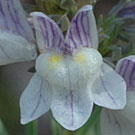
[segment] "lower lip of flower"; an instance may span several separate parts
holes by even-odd
[[[71,85],[74,86],[79,85],[79,87],[85,84],[90,80],[94,79],[94,78],[98,72],[103,62],[102,57],[98,51],[94,49],[90,48],[83,48],[81,49],[77,49],[74,51],[72,56],[70,56],[62,55],[61,53],[57,53],[52,51],[49,51],[39,56],[36,61],[36,70],[39,75],[43,77],[47,80],[53,85],[58,85],[63,87]]]

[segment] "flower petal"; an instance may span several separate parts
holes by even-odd
[[[127,92],[127,103],[124,109],[119,111],[118,112],[133,123],[135,124],[135,92],[134,91],[131,91]]]
[[[1,0],[0,3],[0,30],[5,31],[6,31],[13,34],[22,36],[23,37],[29,41],[33,41],[34,40],[34,36],[32,30],[29,25],[28,23],[22,7],[19,0]]]
[[[135,56],[131,55],[133,56],[129,56],[120,60],[117,65],[116,67],[116,71],[125,79],[128,89],[128,91],[135,91],[135,82],[134,84],[135,80]]]
[[[24,124],[25,124],[33,120],[34,120],[42,115],[48,111],[50,107],[51,97],[51,89],[47,81],[43,80],[43,78],[42,78],[35,73],[35,74],[31,80],[29,84],[26,88],[22,95],[20,100],[21,116],[21,123]]]
[[[0,32],[0,65],[3,65],[11,63],[19,62],[23,61],[27,61],[35,59],[35,58],[37,54],[36,53],[35,46],[31,43],[24,39],[23,37],[14,35],[3,31],[4,32]]]
[[[110,67],[106,64],[104,63],[101,68],[101,72],[99,76],[97,77],[92,86],[92,98],[94,102],[98,105],[113,109],[123,109],[126,103],[126,85],[124,79],[119,75]]]
[[[60,29],[56,23],[54,21],[44,14],[40,12],[32,12],[30,15],[32,16],[34,20],[34,24],[36,32],[36,36],[39,48],[39,49],[43,50],[47,48],[51,49],[55,49],[59,51],[59,50],[63,49],[64,46],[65,48],[64,37]]]
[[[135,125],[130,121],[118,113],[115,113],[118,111],[110,111],[106,109],[104,109],[101,113],[101,131],[103,135],[134,135],[135,131]]]
[[[75,130],[81,127],[88,119],[90,117],[93,106],[93,103],[88,96],[86,89],[81,89],[76,87],[76,89],[72,89],[67,86],[65,88],[63,87],[58,87],[56,86],[54,91],[53,93],[53,97],[51,105],[51,108],[53,115],[58,122],[65,128],[69,130]]]
[[[98,40],[96,24],[92,9],[92,6],[91,5],[87,5],[83,7],[82,7],[75,16],[72,21],[67,34],[67,42],[72,48],[76,48],[80,46],[91,47],[97,49],[98,47]]]
[[[35,45],[31,42],[34,41],[34,36],[31,28],[29,25],[23,10],[19,0],[3,0],[1,1],[0,2],[0,65],[3,65],[16,62],[32,60],[33,58],[34,60],[36,56],[36,52]]]

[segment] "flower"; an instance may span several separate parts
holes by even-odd
[[[36,53],[35,44],[32,42],[35,41],[34,35],[25,15],[19,0],[1,0],[0,3],[0,65],[4,65],[6,64],[18,62],[22,61],[26,61],[31,60],[36,58]]]
[[[114,71],[111,67],[104,63],[100,54],[97,50],[98,46],[98,42],[96,24],[91,5],[86,5],[80,9],[72,20],[67,33],[65,40],[63,35],[56,23],[44,14],[40,12],[34,12],[30,14],[33,18],[37,41],[41,53],[36,61],[36,72],[32,78],[30,82],[22,94],[20,99],[21,117],[21,123],[25,124],[39,117],[51,109],[53,115],[56,120],[65,128],[69,130],[75,130],[79,128],[86,123],[91,114],[94,103],[98,105],[113,109],[121,109],[125,106],[126,102],[126,85],[124,79]]]
[[[124,78],[127,84],[127,103],[124,109],[123,110],[119,110],[115,111],[107,109],[103,109],[101,115],[101,130],[103,135],[134,135],[135,133],[135,82],[134,84],[135,78],[135,56],[128,56],[128,57],[121,59],[118,63],[116,67],[116,71]]]

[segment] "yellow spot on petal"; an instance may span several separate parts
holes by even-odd
[[[87,59],[85,54],[81,52],[82,53],[80,53],[75,57],[75,61],[78,62],[83,63],[83,64],[87,62]]]
[[[62,61],[60,60],[62,59],[60,55],[53,55],[55,56],[51,56],[49,59],[50,64],[56,64]]]
[[[62,56],[60,55],[54,55],[50,57],[49,60],[50,65],[49,65],[48,69],[51,70],[51,69],[56,67],[58,63],[60,63],[62,59]]]

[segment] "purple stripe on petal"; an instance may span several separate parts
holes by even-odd
[[[35,108],[30,117],[32,118],[38,109],[38,108],[40,104],[41,99],[41,95],[40,94],[39,99]]]
[[[122,74],[122,72],[125,60],[123,61],[122,62],[122,63],[118,72],[120,74]]]
[[[71,105],[71,109],[72,121],[71,126],[74,126],[74,114],[73,101],[73,94],[71,90],[70,91],[71,102],[70,107]]]
[[[19,10],[21,9],[16,9],[15,6],[15,2],[14,4],[13,0],[11,0],[13,8],[13,9],[15,16],[13,17],[15,21],[16,26],[17,24],[17,29],[19,34],[24,37],[28,40],[29,40],[29,38],[27,34],[26,27],[25,29],[22,25],[23,22],[21,22],[19,16],[20,18],[19,14]],[[8,6],[10,6],[9,3]],[[21,15],[21,17],[22,17],[22,16]],[[26,18],[25,17],[25,19],[26,19]],[[28,25],[28,22],[27,23]]]
[[[101,75],[100,74],[100,78],[104,89],[109,97],[112,99],[113,103],[117,105],[117,103],[115,101],[114,97],[110,94],[105,85],[105,83]],[[104,71],[101,67],[101,69],[104,74]]]
[[[103,64],[101,67],[100,72],[98,76],[93,83],[91,89],[91,97],[95,104],[108,108],[113,109],[123,109],[126,103],[126,86],[125,82],[122,77],[115,72],[111,67],[104,63]]]
[[[80,9],[76,15],[71,22],[67,35],[67,43],[73,48],[78,48],[79,46],[88,47],[92,47],[97,49],[98,45],[98,41],[96,25],[95,20],[92,9],[92,7],[87,5]]]
[[[48,111],[50,107],[51,98],[52,94],[51,95],[52,90],[48,82],[41,77],[40,77],[36,72],[30,81],[30,82],[22,94],[20,101],[21,113],[21,122],[22,124],[26,124],[31,121],[36,119]]]
[[[82,45],[83,44],[81,36],[80,31],[79,25],[80,19],[81,14],[80,14],[75,18],[77,19],[73,21],[75,24],[76,29],[78,37],[78,38],[80,41],[80,45]],[[74,35],[73,36],[74,38]]]
[[[46,21],[42,18],[42,21],[44,25],[45,29],[44,28],[42,29],[46,32],[46,36],[44,35],[45,40],[48,41],[46,43],[47,47],[50,43],[49,42],[49,35],[48,37],[49,34],[48,33]]]
[[[16,29],[16,34],[22,35],[21,34],[18,27],[18,23],[14,17],[11,11],[11,8],[8,2],[7,4],[7,8],[9,12],[11,18]],[[14,32],[15,32],[15,31],[14,30]]]
[[[61,48],[62,48],[62,41],[63,40],[59,39],[58,47]]]
[[[39,46],[40,49],[47,49],[45,48],[51,49],[55,49],[57,51],[61,51],[61,53],[64,47],[65,49],[65,45],[63,33],[61,31],[59,27],[54,21],[44,14],[40,12],[33,12],[32,14],[31,12],[31,16],[32,16],[34,20],[35,18],[35,24],[34,24],[36,32],[37,32],[36,37],[37,35],[37,39]],[[45,42],[43,42],[42,43],[41,38],[44,39]],[[39,25],[40,23],[42,27],[39,27]],[[41,47],[43,48],[40,48]]]
[[[9,30],[6,18],[5,19],[5,14],[3,10],[2,3],[0,1],[0,12],[3,17],[3,21],[2,19],[0,20],[5,22],[3,24],[1,21],[1,25],[5,27],[3,28]]]
[[[45,42],[49,40],[46,40],[45,36],[46,37],[47,37],[45,33],[44,29],[41,24],[39,24],[40,26],[41,32],[44,38],[43,38],[46,46],[48,43]]]
[[[133,89],[134,85],[134,82],[133,82],[135,79],[133,77],[135,76],[133,76],[135,73],[135,63],[133,63],[133,68],[132,66],[131,72],[129,76],[129,84]]]
[[[48,32],[46,28],[47,28],[47,24],[46,23],[42,17],[38,17],[40,28],[41,32],[43,36],[44,42],[44,48],[48,48],[49,46],[49,39]],[[43,48],[42,47],[42,49],[43,49]]]
[[[54,47],[55,43],[55,33],[52,23],[49,23],[51,28],[52,34],[52,47]],[[56,45],[57,47],[57,44]]]
[[[133,90],[135,89],[135,82],[134,84],[135,80],[135,56],[129,56],[125,58],[124,58],[118,62],[117,67],[116,65],[116,70],[125,80],[127,84],[128,90],[128,91]]]
[[[125,68],[123,72],[124,73],[120,75],[123,77],[125,76],[129,65],[129,61],[125,61],[126,65],[125,63]]]
[[[90,21],[88,15],[87,16],[87,21],[88,33],[90,39],[89,40],[89,41],[91,45],[90,47],[93,47],[92,42],[91,35],[90,31],[91,31],[90,25]],[[89,13],[90,12],[86,13],[89,14]]]
[[[43,81],[42,79],[40,86],[39,93],[36,93],[39,94],[39,100],[38,101],[36,106],[35,107],[35,108],[32,113],[30,117],[32,118],[38,109],[38,108],[40,104],[42,98],[45,104],[45,102],[46,102],[42,95],[42,89],[43,85]],[[38,95],[35,95],[37,96],[38,96]]]
[[[72,47],[71,42],[73,42],[75,48],[77,48],[77,45],[73,38],[72,30],[70,28],[70,32],[69,39],[71,39],[69,43]]]
[[[84,14],[82,11],[81,17],[81,21],[82,31],[84,34],[82,34],[86,36],[84,36],[85,38],[86,42],[86,46],[87,48],[89,43],[88,42],[87,34],[88,35],[86,31],[85,32],[85,28],[83,23],[84,19],[83,21],[85,15]]]
[[[0,29],[7,32],[12,33],[16,35],[19,35],[23,37],[29,41],[33,41],[34,39],[33,31],[32,31],[31,27],[30,27],[23,10],[19,0],[3,0],[1,1],[0,2]]]
[[[93,104],[88,96],[85,92],[87,91],[87,90],[84,92],[81,91],[85,89],[86,88],[82,89],[79,86],[79,88],[75,90],[71,89],[73,88],[72,84],[69,83],[69,85],[62,87],[60,87],[56,86],[53,94],[53,98],[51,104],[51,108],[54,118],[65,128],[69,130],[75,130],[81,127],[88,119],[90,115],[92,108]],[[59,90],[59,92],[57,91],[55,90]]]
[[[74,100],[73,102],[74,98],[73,93],[72,94],[73,89],[72,88],[71,76],[70,73],[71,75],[69,66],[68,64],[68,71],[67,69],[68,74],[69,88],[70,91],[69,92],[70,101],[71,115],[72,119],[71,126],[75,125],[74,124],[74,109],[73,106],[74,108],[73,104]]]

